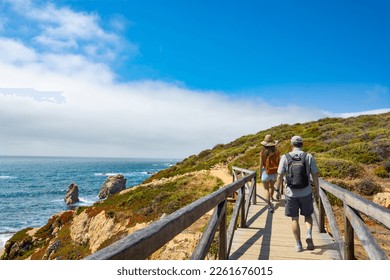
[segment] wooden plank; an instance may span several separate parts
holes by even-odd
[[[241,258],[250,259],[268,259],[272,260],[287,259],[302,259],[321,260],[338,259],[336,254],[331,255],[324,251],[318,250],[311,251],[305,250],[302,252],[296,252],[294,247],[277,246],[273,245],[269,247],[264,248],[264,246],[259,245],[246,248],[243,247],[235,250],[235,255],[236,259],[243,259]]]
[[[352,225],[347,215],[347,209],[349,206],[344,203],[344,256],[346,260],[353,260],[355,259],[354,246],[354,230]]]
[[[246,201],[245,192],[245,186],[244,186],[240,188],[241,195],[242,193],[240,204],[240,227],[242,228],[246,227],[246,223],[245,206]]]
[[[356,214],[350,207],[346,207],[345,211],[348,218],[354,229],[356,234],[361,242],[367,253],[370,259],[379,260],[388,260],[387,255],[381,248],[377,243],[375,239],[362,220]]]
[[[233,240],[234,235],[238,219],[239,209],[240,209],[240,205],[239,203],[236,203],[234,206],[231,218],[229,224],[227,234],[227,255],[229,255],[231,249],[231,245]],[[242,201],[241,196],[242,196],[242,192],[239,192],[237,199],[237,202],[240,202]]]
[[[377,204],[367,200],[360,196],[337,186],[326,181],[320,178],[320,187],[331,193],[337,197],[343,200],[346,204],[372,218],[381,223],[385,226],[390,229],[390,210],[383,207]]]
[[[338,247],[338,249],[343,259],[345,259],[344,252],[344,241],[342,238],[340,230],[338,227],[337,222],[334,215],[332,207],[324,191],[320,188],[319,190],[319,194],[330,226],[334,240]]]
[[[316,220],[314,221],[313,230],[313,238],[315,246],[315,251],[309,251],[306,250],[300,253],[295,252],[295,239],[292,232],[291,225],[291,219],[284,216],[284,200],[275,203],[276,207],[274,214],[270,214],[267,209],[267,204],[261,199],[256,205],[252,205],[248,214],[248,221],[250,221],[247,228],[238,228],[235,232],[230,255],[230,259],[252,260],[259,259],[281,260],[286,259],[306,260],[313,259],[317,260],[328,259],[338,259],[340,258],[335,244],[330,236],[325,233],[319,233]],[[306,235],[306,230],[303,218],[300,218],[301,237]],[[258,192],[262,186],[259,184]]]
[[[222,214],[222,216],[219,222],[219,252],[218,257],[219,255],[219,260],[225,260],[228,258],[227,249],[227,235],[226,222],[227,216],[226,214],[227,202],[225,199],[224,206],[224,210]]]
[[[213,240],[219,224],[220,224],[221,220],[225,217],[226,209],[226,201],[224,201],[219,204],[216,208],[200,240],[191,257],[192,260],[201,260],[205,258],[207,254]]]

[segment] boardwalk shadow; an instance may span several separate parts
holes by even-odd
[[[250,218],[247,222],[247,227],[251,229],[257,229],[258,231],[231,255],[229,259],[238,259],[244,255],[246,251],[250,250],[250,245],[259,242],[260,239],[261,241],[259,254],[257,258],[259,260],[268,260],[270,255],[270,247],[269,245],[271,241],[272,226],[273,220],[273,214],[268,211],[268,207],[266,204],[260,211]],[[262,215],[267,215],[266,217],[265,228],[255,228],[250,226]],[[280,206],[278,202],[275,206],[275,209]],[[264,201],[264,198],[258,195],[258,197]]]
[[[239,233],[239,238],[235,244],[235,248],[229,258],[230,259],[239,259],[268,260],[280,256],[284,259],[286,256],[279,254],[276,250],[284,250],[283,246],[284,238],[282,241],[280,232],[273,236],[272,234],[272,230],[278,229],[280,225],[274,223],[283,223],[283,229],[286,229],[282,217],[284,211],[285,203],[284,199],[274,202],[275,210],[279,208],[279,212],[273,214],[268,211],[268,206],[263,197],[257,194],[257,200],[258,202],[255,210],[251,212],[246,224],[248,231],[244,229]],[[339,259],[339,257],[336,244],[330,239],[321,234],[316,237],[314,251],[306,251],[304,256],[300,256],[300,259],[322,259],[321,255],[328,259]],[[271,253],[271,240],[272,236],[275,247]],[[293,259],[294,259],[294,255],[292,254],[287,257]],[[318,230],[315,220],[313,225]],[[292,233],[290,233],[289,239],[293,238]],[[286,223],[289,221],[286,217]]]

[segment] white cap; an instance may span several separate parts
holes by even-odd
[[[299,136],[293,136],[291,139],[291,144],[298,144],[303,143],[302,138]]]

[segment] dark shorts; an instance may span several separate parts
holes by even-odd
[[[313,212],[313,205],[312,194],[309,195],[304,197],[290,197],[286,196],[285,199],[285,215],[289,217],[298,217],[299,215],[299,209],[300,211],[300,215],[305,216],[310,216]]]

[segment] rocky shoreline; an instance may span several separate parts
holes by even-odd
[[[30,228],[26,233],[27,237],[29,235],[28,242],[23,242],[21,243],[13,241],[13,236],[5,242],[4,247],[0,247],[0,257],[7,259],[12,259],[21,251],[25,251],[24,247],[30,247],[28,246],[37,240],[34,236],[36,232],[43,228],[36,228],[32,229]],[[126,181],[125,177],[121,173],[116,175],[108,176],[105,182],[100,189],[98,196],[101,200],[105,199],[109,197],[126,189]],[[64,197],[64,202],[68,205],[69,209],[77,209],[76,204],[80,201],[78,196],[79,190],[77,184],[71,183],[68,188],[66,193]],[[110,230],[111,230],[113,226],[112,221],[108,221],[104,219],[100,219],[100,222],[94,221],[97,225],[92,227],[97,228],[101,231],[101,227],[99,225],[107,227],[107,223]],[[49,220],[57,219],[58,217],[62,217],[63,214],[68,212],[66,211],[60,213],[54,214]],[[56,244],[51,244],[48,249],[49,252],[48,257],[50,256],[50,251],[54,251]],[[81,229],[79,233],[81,240],[86,233]],[[86,222],[85,219],[81,223],[85,225]],[[54,229],[53,232],[54,233],[60,229]],[[57,224],[60,228],[61,223]],[[99,241],[97,245],[100,245]]]
[[[122,175],[118,175],[108,178],[101,189],[108,194],[107,199],[103,199],[90,206],[68,207],[69,210],[53,215],[43,227],[34,229],[28,228],[16,233],[6,244],[4,253],[0,258],[5,260],[18,259],[46,260],[81,259],[89,255],[167,215],[210,193],[223,186],[223,182],[208,171],[202,170],[187,173],[142,184],[127,189],[120,188],[117,184],[124,184],[126,179]],[[191,254],[191,250],[186,243],[189,239],[192,244],[196,244],[200,237],[200,233],[210,216],[208,213],[201,221],[178,236],[150,258],[155,259],[178,259],[187,257]],[[118,191],[117,195],[113,195],[114,190]]]

